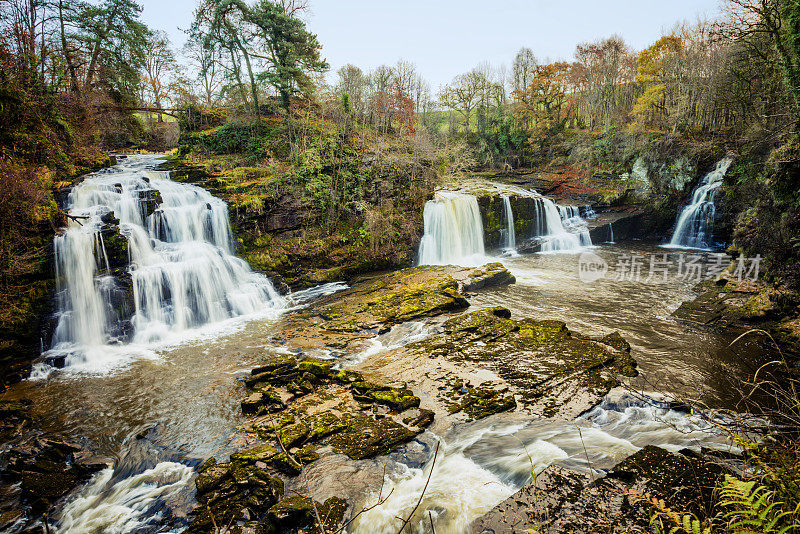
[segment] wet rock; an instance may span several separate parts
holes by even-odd
[[[80,445],[67,441],[57,435],[43,434],[35,429],[18,436],[7,450],[3,452],[0,464],[4,466],[0,478],[0,493],[7,495],[18,493],[20,509],[25,511],[27,516],[38,517],[45,512],[59,499],[87,480],[95,472],[108,466],[108,462],[100,459],[83,450]]]
[[[270,455],[266,450],[244,452],[229,463],[219,463],[213,458],[206,462],[200,469],[196,480],[197,498],[200,504],[187,532],[195,534],[204,534],[215,531],[218,525],[232,525],[232,532],[242,532],[240,523],[248,523],[255,519],[257,523],[265,518],[268,511],[283,495],[283,481],[269,472],[264,465],[262,468],[260,459]]]
[[[524,533],[532,530],[559,533],[586,532],[628,532],[649,530],[653,508],[643,499],[646,495],[665,500],[668,507],[683,513],[692,513],[701,518],[707,517],[710,511],[713,515],[712,493],[726,473],[731,472],[716,455],[702,455],[687,451],[675,454],[654,446],[647,446],[619,464],[603,478],[597,479],[590,475],[554,466],[548,468],[537,476],[536,480],[474,522],[471,529],[474,534],[493,533]]]
[[[138,191],[138,196],[143,218],[146,218],[154,213],[164,201],[159,190],[152,189]]]
[[[461,315],[442,323],[443,335],[408,346],[410,350],[417,350],[435,357],[443,357],[450,361],[465,362],[489,370],[498,375],[526,409],[545,416],[560,415],[574,417],[594,406],[613,388],[620,384],[618,376],[636,376],[636,363],[630,355],[630,348],[620,335],[611,335],[598,341],[572,333],[562,321],[511,320],[509,310],[502,308],[490,308]],[[468,392],[462,400],[451,387],[442,394],[447,404],[476,418],[513,408],[514,396],[500,396],[490,390]]]
[[[317,316],[323,320],[322,326],[326,330],[345,332],[354,332],[389,326],[426,317],[430,317],[466,308],[470,305],[458,290],[458,282],[447,272],[446,268],[432,267],[416,267],[395,272],[381,277],[369,283],[363,283],[337,295],[334,304],[318,306],[316,310],[303,315],[304,319]]]
[[[462,282],[462,290],[468,292],[475,291],[486,288],[512,284],[516,282],[516,278],[508,270],[503,264],[498,262],[485,265],[470,272],[466,278]]]
[[[417,429],[411,429],[388,417],[382,418],[377,420],[360,414],[355,414],[344,419],[345,429],[331,437],[331,444],[335,452],[344,454],[355,460],[359,460],[387,454],[394,451],[401,445],[413,439],[421,432]]]
[[[318,503],[307,497],[301,496],[294,496],[283,499],[269,510],[269,520],[275,527],[277,532],[315,533],[320,531],[317,526],[317,516],[322,521],[327,531],[335,530],[342,522],[347,506],[344,500],[333,496],[324,503]]]
[[[462,411],[471,419],[480,419],[498,413],[515,409],[517,405],[513,395],[509,394],[507,388],[501,390],[497,390],[487,387],[475,387],[477,388],[468,389],[460,400],[456,400],[451,409],[451,413]]]
[[[414,395],[409,389],[403,388],[395,388],[376,384],[369,382],[357,382],[352,385],[352,389],[356,400],[367,402],[374,402],[385,405],[398,412],[404,411],[411,408],[419,407],[420,399]]]
[[[420,400],[409,388],[379,384],[364,380],[359,372],[334,370],[330,362],[311,359],[300,361],[280,358],[259,367],[249,385],[262,391],[273,387],[275,396],[292,398],[273,415],[264,415],[249,426],[263,441],[275,443],[275,449],[286,450],[304,447],[292,455],[280,455],[263,460],[285,474],[294,475],[299,473],[302,465],[317,460],[318,454],[311,445],[331,445],[334,451],[358,460],[390,453],[423,431],[433,421],[433,413],[427,410],[419,410]],[[314,381],[309,390],[297,391],[298,379],[288,382],[286,376],[298,376],[305,381]],[[253,414],[253,406],[262,398],[252,395],[243,401],[243,409]]]

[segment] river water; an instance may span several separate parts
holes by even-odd
[[[629,382],[630,394],[618,394],[573,422],[530,421],[518,415],[501,414],[470,424],[440,424],[382,462],[388,466],[384,492],[392,490],[392,498],[362,516],[350,530],[363,533],[396,532],[398,519],[411,511],[432,468],[431,483],[419,511],[431,514],[411,522],[422,533],[431,518],[438,534],[464,532],[468,524],[529,481],[531,474],[555,462],[600,473],[644,445],[657,444],[673,450],[704,446],[728,447],[702,419],[647,399],[663,394],[700,400],[713,407],[730,407],[724,378],[748,370],[724,339],[710,332],[682,325],[669,314],[692,295],[693,281],[671,276],[660,283],[615,279],[614,267],[622,256],[664,254],[656,246],[628,244],[594,247],[590,250],[610,265],[608,276],[587,285],[578,276],[580,253],[553,253],[501,258],[518,279],[513,286],[487,290],[471,297],[472,308],[501,305],[510,308],[515,316],[564,320],[573,331],[596,336],[618,331],[630,342],[642,376]],[[196,466],[209,457],[224,458],[243,441],[236,428],[245,421],[238,405],[245,393],[240,380],[259,362],[283,349],[270,343],[270,331],[281,313],[289,313],[293,307],[311,305],[318,294],[342,288],[331,286],[292,295],[281,312],[236,317],[186,331],[181,338],[112,348],[120,356],[99,371],[79,366],[56,371],[41,379],[27,381],[3,394],[2,398],[30,398],[45,429],[62,432],[116,462],[69,499],[56,524],[56,532],[178,532],[187,526],[193,495],[193,477]],[[346,496],[358,504],[369,504],[380,488]],[[440,441],[440,451],[435,463],[432,458],[433,444]],[[381,353],[378,348],[351,361]]]

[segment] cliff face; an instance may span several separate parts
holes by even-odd
[[[256,269],[266,273],[285,287],[304,288],[328,282],[347,280],[362,273],[406,267],[413,263],[422,230],[422,208],[435,183],[435,173],[431,168],[412,161],[395,161],[390,164],[379,164],[365,157],[361,171],[366,177],[346,204],[334,206],[308,187],[286,180],[286,169],[251,168],[241,167],[226,168],[213,158],[173,158],[161,167],[171,171],[172,179],[194,183],[207,189],[227,202],[238,243],[238,252]]]

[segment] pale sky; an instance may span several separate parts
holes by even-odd
[[[341,66],[351,63],[367,71],[381,64],[393,64],[400,58],[413,62],[435,91],[440,85],[486,60],[496,66],[503,64],[510,65],[518,49],[523,46],[531,48],[539,59],[571,59],[577,43],[596,39],[619,33],[636,50],[644,49],[677,22],[686,20],[691,22],[700,17],[715,18],[719,12],[719,0],[509,0],[493,1],[461,0],[311,0],[312,13],[307,16],[309,29],[317,34],[323,47],[322,56],[328,60],[334,73]],[[179,48],[185,38],[180,29],[189,27],[197,0],[142,0],[144,21],[152,28],[164,30],[169,34],[175,48]]]

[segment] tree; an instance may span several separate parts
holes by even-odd
[[[206,8],[197,11],[195,31],[203,35],[204,47],[209,48],[221,47],[230,56],[232,69],[237,85],[241,86],[240,65],[245,64],[254,111],[260,112],[259,101],[260,82],[264,82],[276,91],[284,108],[289,111],[291,98],[298,94],[309,97],[313,91],[312,76],[327,69],[328,65],[320,56],[321,47],[315,35],[307,31],[304,23],[290,14],[303,10],[303,2],[283,2],[279,4],[266,0],[259,0],[251,6],[242,0],[207,0]],[[205,13],[210,11],[211,15],[207,17]]]
[[[470,132],[470,119],[482,96],[485,80],[483,76],[476,70],[457,76],[451,84],[445,86],[441,89],[439,97],[441,102],[444,106],[457,112],[463,117],[465,130],[467,134]]]
[[[138,71],[144,64],[144,48],[148,35],[147,27],[139,20],[142,7],[134,0],[104,0],[100,5],[84,4],[78,18],[79,23],[90,50],[89,61],[83,84],[84,88],[89,90],[98,85],[104,85],[122,92],[129,92],[137,83]]]
[[[571,66],[563,61],[550,64],[537,66],[532,79],[527,89],[516,96],[520,102],[516,111],[523,123],[528,125],[528,143],[533,147],[543,148],[551,138],[564,130],[567,122],[572,115],[573,110],[568,93],[568,79]]]
[[[512,91],[520,92],[525,90],[528,86],[534,74],[535,69],[539,64],[533,52],[530,48],[523,47],[517,53],[512,65]]]
[[[681,39],[675,36],[664,36],[655,43],[640,53],[638,60],[638,70],[636,81],[643,91],[632,111],[632,116],[642,124],[653,123],[662,127],[667,126],[668,94],[672,82],[671,75],[672,67],[681,56],[683,48],[683,43]]]
[[[738,38],[752,44],[754,49],[758,49],[759,36],[767,35],[774,47],[783,76],[786,89],[793,102],[796,116],[800,116],[800,56],[800,0],[726,0]]]
[[[578,93],[578,112],[590,129],[600,125],[608,128],[616,120],[626,120],[632,107],[636,94],[634,83],[636,73],[635,58],[621,37],[617,35],[590,43],[582,43],[577,46],[575,54],[576,63],[572,67],[571,81]]]
[[[320,57],[321,46],[316,35],[308,31],[304,23],[286,12],[284,7],[267,0],[260,0],[249,12],[245,19],[260,30],[259,36],[265,55],[253,54],[269,61],[269,68],[263,75],[264,79],[277,90],[284,108],[288,110],[290,106],[290,98],[296,94],[307,96],[313,91],[313,84],[309,73],[322,72],[328,68],[327,62]]]
[[[183,54],[191,63],[196,73],[202,95],[202,103],[207,107],[212,107],[222,84],[221,74],[223,59],[218,48],[207,47],[203,46],[203,37],[194,27],[188,31],[189,37],[183,48]]]
[[[154,106],[159,110],[163,110],[163,102],[173,94],[175,87],[171,79],[177,70],[178,66],[173,53],[170,48],[168,36],[162,31],[152,32],[145,49],[145,73],[142,78],[149,91]],[[162,122],[162,114],[158,112],[158,122]]]

